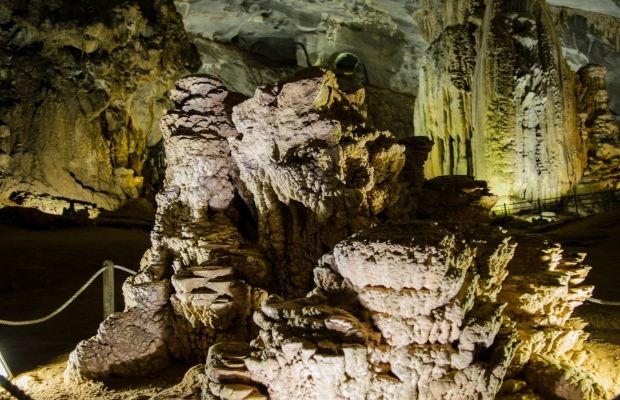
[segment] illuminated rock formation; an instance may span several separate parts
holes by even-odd
[[[498,390],[514,349],[509,330],[501,330],[501,305],[494,300],[505,274],[503,269],[512,256],[514,245],[497,228],[478,230],[427,222],[402,225],[386,225],[361,232],[339,243],[315,271],[316,288],[305,298],[287,301],[275,296],[268,297],[254,318],[261,330],[251,346],[243,343],[219,344],[211,348],[206,367],[207,382],[203,387],[203,396],[208,399],[259,398],[266,394],[272,399],[315,398],[343,398],[350,399],[383,398],[395,399],[470,398],[492,399]]]
[[[275,270],[276,282],[282,293],[302,295],[311,288],[312,270],[318,258],[345,237],[379,221],[378,215],[386,211],[398,201],[400,192],[421,182],[410,181],[406,184],[399,180],[399,175],[405,164],[406,146],[398,143],[391,133],[379,131],[365,126],[365,91],[359,86],[338,85],[335,74],[328,72],[324,74],[318,69],[309,71],[307,76],[296,81],[279,85],[258,88],[254,97],[236,107],[232,118],[241,136],[229,140],[232,154],[247,192],[242,194],[255,210],[258,222],[258,233],[262,247],[269,253]]]
[[[607,72],[605,67],[596,65],[587,65],[579,70],[577,92],[579,102],[578,107],[579,115],[584,126],[584,130],[587,134],[588,146],[588,164],[579,188],[582,192],[593,192],[608,189],[616,189],[620,184],[620,130],[609,107],[609,94],[605,85]]]
[[[152,6],[140,1],[94,3],[90,1],[59,2],[8,0],[0,3],[0,76],[2,101],[0,107],[0,206],[13,205],[39,208],[47,212],[59,214],[73,202],[76,209],[100,207],[106,209],[116,208],[128,199],[137,198],[152,182],[143,178],[149,167],[146,159],[149,149],[160,141],[159,119],[168,105],[164,95],[178,77],[195,63],[196,58],[171,1],[161,1]]]
[[[168,166],[163,189],[157,196],[158,207],[155,227],[152,233],[152,246],[145,254],[138,274],[128,279],[123,286],[127,309],[122,313],[114,314],[102,324],[96,337],[82,342],[72,354],[66,374],[68,378],[106,378],[112,375],[142,375],[164,367],[170,355],[192,361],[202,361],[213,342],[224,340],[244,340],[247,336],[247,319],[250,315],[252,303],[262,293],[251,288],[248,283],[265,286],[269,279],[268,266],[260,251],[243,237],[236,225],[244,217],[235,203],[237,173],[228,149],[227,138],[238,135],[230,118],[232,107],[244,98],[229,92],[218,82],[205,76],[181,79],[170,95],[177,108],[161,118]]]
[[[279,86],[259,88],[254,98],[242,102],[243,96],[229,92],[217,81],[204,75],[181,79],[170,93],[176,108],[162,118],[167,166],[164,186],[157,196],[158,206],[151,247],[145,254],[139,273],[124,284],[127,310],[104,321],[96,337],[81,343],[71,356],[67,377],[106,378],[111,374],[128,375],[147,373],[164,365],[169,355],[192,361],[202,361],[212,343],[229,340],[249,340],[249,317],[266,293],[261,288],[276,287],[279,293],[304,293],[311,288],[312,270],[320,257],[336,243],[352,233],[381,221],[380,214],[390,213],[401,218],[412,217],[422,186],[421,168],[428,149],[426,141],[408,140],[401,144],[389,133],[366,128],[364,117],[364,90],[358,86],[340,90],[334,73],[312,70],[297,80]],[[144,325],[144,335],[132,333],[134,342],[149,343],[152,353],[127,348],[126,333],[138,331]],[[148,315],[141,304],[140,295],[146,296]],[[168,288],[155,292],[149,288]],[[159,322],[150,322],[149,315]]]
[[[435,143],[427,168],[427,175],[469,174],[486,181],[494,195],[531,199],[553,197],[565,193],[578,183],[585,165],[585,148],[577,125],[573,78],[562,57],[560,46],[544,1],[530,0],[525,2],[496,1],[487,3],[486,7],[454,8],[463,10],[464,15],[448,24],[427,52],[420,70],[420,83],[414,118],[416,134],[429,136]]]
[[[199,384],[204,398],[218,399],[303,398],[493,398],[500,388],[506,396],[548,384],[544,390],[598,394],[600,388],[578,367],[582,359],[583,323],[571,317],[572,309],[590,295],[591,288],[578,286],[588,272],[580,260],[562,256],[560,249],[537,238],[524,237],[514,257],[516,243],[499,228],[483,224],[495,199],[483,183],[464,176],[422,181],[422,165],[430,146],[425,138],[396,139],[391,133],[365,125],[365,92],[354,80],[311,68],[287,83],[259,88],[250,100],[227,90],[218,80],[202,75],[183,78],[170,93],[176,107],[161,119],[167,165],[164,187],[157,196],[158,207],[151,248],[144,255],[139,272],[123,285],[127,309],[104,320],[96,336],[80,343],[69,359],[66,378],[77,379],[148,374],[164,367],[171,358],[207,363],[202,377],[194,370],[178,388],[162,394],[163,399],[186,393],[196,396]],[[412,221],[419,216],[432,217],[446,222]],[[577,384],[564,385],[562,376]],[[506,372],[511,380],[503,384]]]
[[[587,357],[582,345],[588,336],[583,329],[587,324],[582,320],[572,316],[574,309],[592,295],[593,286],[581,285],[590,270],[583,262],[585,254],[565,254],[560,245],[548,242],[543,236],[530,235],[517,237],[518,245],[514,257],[506,267],[509,273],[498,296],[499,301],[507,304],[504,315],[515,323],[519,342],[507,376],[509,380],[503,391],[505,395],[527,394],[532,389],[548,398],[567,398],[600,399],[605,398],[605,391],[580,366]]]
[[[491,216],[490,211],[497,201],[497,197],[488,190],[486,182],[475,180],[468,176],[460,175],[448,175],[434,178],[425,182],[423,188],[423,195],[419,200],[417,216],[421,219],[427,219],[443,221],[475,222],[479,223],[490,222]]]
[[[607,68],[608,72],[605,82],[610,98],[610,109],[616,117],[616,122],[620,122],[620,70],[618,66],[620,62],[620,6],[619,2],[607,1],[589,2],[574,0],[547,0],[556,30],[561,40],[564,55],[571,69],[576,72],[588,64],[594,64],[601,65]]]

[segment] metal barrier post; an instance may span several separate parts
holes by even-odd
[[[103,266],[107,268],[103,273],[103,314],[104,320],[115,311],[114,274],[114,263],[110,260],[105,260]]]

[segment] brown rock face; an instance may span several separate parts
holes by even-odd
[[[171,1],[160,1],[153,5],[138,1],[112,1],[101,5],[88,1],[58,2],[8,0],[0,4],[0,17],[3,28],[0,34],[0,168],[0,205],[13,204],[39,208],[47,212],[60,213],[74,200],[77,209],[97,207],[114,209],[128,199],[135,198],[152,183],[144,180],[148,148],[160,142],[159,119],[168,104],[164,95],[181,73],[195,66],[196,56],[190,45]]]
[[[399,181],[399,175],[405,165],[406,146],[399,143],[390,132],[376,130],[365,125],[365,91],[358,86],[339,85],[334,74],[330,72],[323,74],[318,69],[309,71],[309,76],[294,82],[259,88],[253,98],[234,108],[233,119],[241,136],[230,140],[232,155],[239,168],[240,175],[257,214],[260,242],[272,257],[277,282],[282,293],[301,295],[310,289],[311,271],[319,257],[348,235],[380,220],[378,215],[395,205],[406,185]]]

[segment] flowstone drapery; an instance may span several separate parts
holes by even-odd
[[[591,293],[578,285],[588,271],[578,259],[562,259],[556,248],[540,240],[524,238],[522,249],[502,229],[486,225],[488,212],[495,200],[483,182],[467,177],[446,177],[424,182],[422,172],[430,144],[426,138],[396,139],[390,132],[378,131],[366,124],[364,89],[354,79],[311,68],[287,83],[258,88],[254,97],[246,100],[206,75],[180,79],[170,94],[176,106],[162,120],[167,166],[164,185],[157,197],[158,207],[151,248],[144,254],[139,273],[124,283],[126,309],[103,322],[96,336],[80,343],[69,359],[66,379],[97,378],[148,374],[165,367],[171,358],[207,364],[200,374],[194,367],[176,393],[173,388],[155,398],[254,399],[342,398],[347,399],[488,399],[543,387],[559,394],[566,386],[554,387],[545,381],[578,365],[579,349],[568,349],[584,338],[579,321],[570,319],[572,309]],[[580,384],[569,389],[593,397],[599,389],[575,367]],[[535,284],[523,286],[524,276],[532,274]],[[421,217],[442,221],[415,221]]]

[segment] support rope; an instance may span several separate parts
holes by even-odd
[[[81,287],[63,304],[57,309],[51,313],[43,317],[37,319],[22,321],[12,321],[0,319],[0,325],[17,326],[22,326],[27,325],[38,324],[46,321],[56,316],[65,309],[80,295],[90,286],[95,279],[105,271],[108,267],[107,266],[100,269]],[[136,274],[136,272],[130,269],[117,265],[113,265],[113,268],[126,272],[132,275]]]
[[[620,301],[613,301],[603,300],[591,297],[592,298],[588,298],[587,301],[592,303],[604,305],[615,306],[620,306]]]

